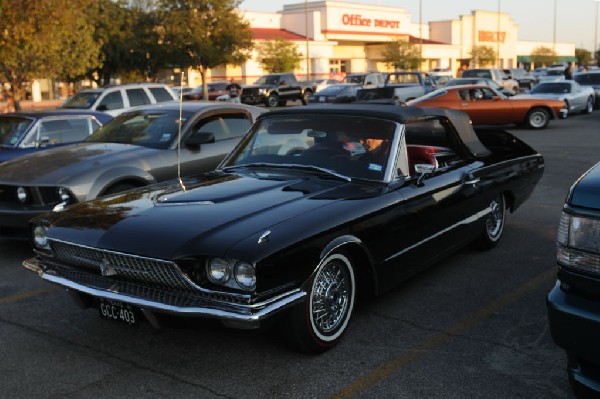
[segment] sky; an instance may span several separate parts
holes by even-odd
[[[419,3],[421,3],[422,14],[421,22],[458,19],[460,15],[470,14],[472,10],[478,10],[497,11],[500,4],[500,12],[510,14],[515,23],[519,26],[518,38],[522,41],[543,41],[552,43],[554,35],[554,7],[556,3],[556,42],[574,43],[577,48],[583,48],[591,51],[594,46],[594,36],[598,30],[596,17],[600,1],[590,0],[342,0],[349,3],[373,4],[404,8],[411,16],[414,23],[419,23]],[[284,4],[305,3],[301,0],[243,0],[239,8],[243,10],[254,11],[281,11]],[[595,41],[600,45],[600,37]]]

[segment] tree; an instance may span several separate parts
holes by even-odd
[[[275,39],[273,40],[265,41],[258,45],[258,57],[263,69],[264,69],[270,73],[285,72],[292,71],[297,67],[302,59],[302,54],[297,50],[297,46],[292,42],[286,41],[282,39]]]
[[[558,61],[558,57],[553,49],[547,47],[541,46],[535,48],[531,53],[531,57],[534,64],[540,64],[543,66],[550,65]]]
[[[210,69],[225,64],[239,64],[248,58],[253,47],[252,38],[248,23],[235,11],[241,0],[158,0],[159,17],[160,25],[163,30],[163,46],[166,56],[176,65],[182,68],[196,68],[200,73],[204,90],[204,99],[208,99],[208,91],[206,77],[206,72]]]
[[[585,49],[580,48],[576,48],[575,51],[575,56],[577,60],[577,64],[580,65],[586,65],[590,63],[592,59],[592,53],[589,51]]]
[[[0,82],[9,83],[15,100],[19,101],[23,96],[25,84],[43,76],[58,76],[70,78],[83,74],[85,70],[97,64],[100,45],[93,37],[93,29],[86,21],[87,10],[93,8],[94,0],[80,0],[76,2],[65,2],[61,0],[0,0],[0,73]]]
[[[391,42],[386,43],[382,53],[384,61],[395,69],[405,70],[418,69],[422,61],[418,47],[408,41],[408,40],[400,38],[394,38]]]
[[[471,51],[470,54],[471,61],[471,65],[477,66],[481,66],[494,65],[496,61],[496,52],[492,47],[488,46],[474,46]]]

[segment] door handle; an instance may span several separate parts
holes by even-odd
[[[474,185],[480,182],[480,178],[474,178],[467,180],[463,180],[463,184],[467,184]]]

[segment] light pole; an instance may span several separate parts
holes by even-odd
[[[596,56],[596,54],[598,50],[597,40],[598,34],[598,12],[599,8],[600,0],[595,0],[596,4],[595,18],[594,43],[592,54],[594,57],[595,62],[596,60],[596,65],[598,65],[598,61],[599,61]]]
[[[498,68],[502,68],[502,65],[500,57],[500,25],[501,17],[500,13],[501,9],[501,0],[498,0],[497,24],[497,30],[496,41],[497,43],[496,56],[498,67]]]
[[[422,67],[423,59],[423,51],[422,26],[422,0],[419,0],[419,29],[420,49],[420,54],[419,58],[420,58],[421,67]]]
[[[310,67],[309,48],[308,17],[308,8],[307,1],[309,0],[305,0],[305,28],[306,50],[306,80],[310,80]]]
[[[557,17],[557,0],[554,0],[554,14],[553,33],[553,47],[554,55],[556,55],[556,37]]]

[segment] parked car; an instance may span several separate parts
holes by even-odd
[[[520,89],[531,90],[535,84],[536,80],[532,74],[528,71],[522,68],[512,68],[508,69],[503,70],[509,78],[517,81]]]
[[[547,297],[548,320],[551,334],[556,344],[566,351],[568,378],[578,398],[600,398],[600,347],[597,340],[600,334],[600,164],[597,164],[581,176],[574,184],[568,193],[559,223],[556,258],[558,265],[557,281]]]
[[[600,70],[593,70],[585,72],[581,72],[574,75],[574,80],[582,86],[585,87],[590,87],[594,89],[595,93],[595,107],[600,109]]]
[[[4,162],[17,157],[63,145],[81,141],[88,137],[105,123],[113,118],[109,115],[101,112],[85,111],[51,110],[45,111],[24,111],[12,113],[0,114],[0,163]]]
[[[564,101],[536,98],[523,98],[507,97],[490,87],[482,85],[470,85],[466,86],[447,86],[407,103],[412,106],[429,107],[435,107],[461,110],[467,113],[474,124],[493,125],[498,124],[503,125],[510,124],[525,125],[533,129],[542,129],[546,128],[550,120],[559,117],[563,118],[567,116],[567,112]]]
[[[128,192],[80,204],[35,218],[31,226],[36,256],[23,264],[43,279],[65,288],[83,307],[97,308],[105,318],[134,324],[142,318],[159,326],[163,315],[216,318],[229,327],[252,328],[280,322],[286,333],[282,335],[298,348],[310,353],[321,353],[338,343],[347,329],[357,301],[386,292],[454,250],[471,243],[484,250],[496,246],[503,234],[507,212],[514,212],[529,197],[544,171],[543,157],[519,139],[504,131],[493,131],[477,136],[466,114],[459,111],[396,106],[330,105],[278,109],[261,115],[249,133],[214,172]]]
[[[336,85],[331,85],[320,91],[312,95],[309,99],[308,103],[348,103],[356,101],[358,90],[362,88],[362,86],[357,84],[334,84]]]
[[[187,93],[188,93],[194,90],[194,87],[188,86],[172,86],[171,89],[178,99],[180,98],[180,95]]]
[[[545,70],[541,70],[538,76],[538,83],[545,82],[552,82],[565,80],[565,75],[564,68],[556,67],[552,68],[546,68]]]
[[[170,101],[177,100],[177,96],[173,92],[170,87],[164,84],[152,83],[135,83],[129,84],[112,86],[94,89],[85,89],[80,91],[69,98],[61,107],[65,109],[82,109],[106,112],[110,115],[115,116],[134,106],[153,104]]]
[[[228,94],[226,88],[229,84],[229,82],[213,82],[207,84],[208,92],[208,99],[211,101],[216,101],[220,97]],[[198,86],[191,91],[183,94],[183,101],[200,100],[204,100],[204,95],[203,86]]]
[[[346,75],[342,81],[342,83],[348,83],[361,85],[365,89],[376,88],[385,86],[386,77],[383,73],[377,72],[366,72],[364,73],[351,73]]]
[[[545,74],[545,71],[548,69],[545,67],[537,67],[539,68],[535,68],[532,72],[532,75],[534,78],[537,84],[538,81],[539,83],[539,79],[542,74]]]
[[[493,80],[500,85],[515,92],[519,92],[519,82],[515,80],[510,78],[502,69],[494,68],[476,68],[474,69],[467,69],[462,72],[461,77],[464,78],[487,78]]]
[[[519,94],[514,98],[543,98],[559,100],[564,102],[568,115],[578,112],[592,113],[595,99],[595,91],[590,87],[583,87],[573,80],[564,80],[557,82],[543,82],[539,84],[526,94]]]
[[[309,82],[302,82],[298,80],[293,73],[275,73],[262,76],[253,85],[243,86],[241,98],[241,102],[247,104],[263,104],[268,107],[285,106],[288,100],[293,101],[300,100],[304,106],[307,103],[309,98],[313,93],[313,85]]]
[[[413,71],[399,71],[389,73],[386,78],[384,87],[367,89],[360,90],[359,97],[361,100],[368,101],[383,99],[387,99],[399,103],[403,103],[422,96],[427,93],[431,92],[435,87],[434,79],[425,72]]]
[[[314,93],[316,93],[332,85],[338,84],[342,83],[340,81],[333,79],[317,79],[312,81],[313,94]]]
[[[505,88],[497,83],[493,80],[488,78],[457,78],[446,83],[447,87],[453,86],[466,85],[485,85],[490,87],[498,91],[506,96],[513,96],[517,93],[514,90]]]
[[[180,103],[171,102],[140,107],[121,115],[105,125],[81,143],[68,145],[28,155],[0,164],[0,236],[8,238],[26,238],[28,219],[45,212],[67,205],[177,177],[180,169],[180,175],[185,176],[214,169],[225,156],[235,146],[254,120],[265,109],[229,103],[182,102],[181,150],[178,150],[178,140]]]

